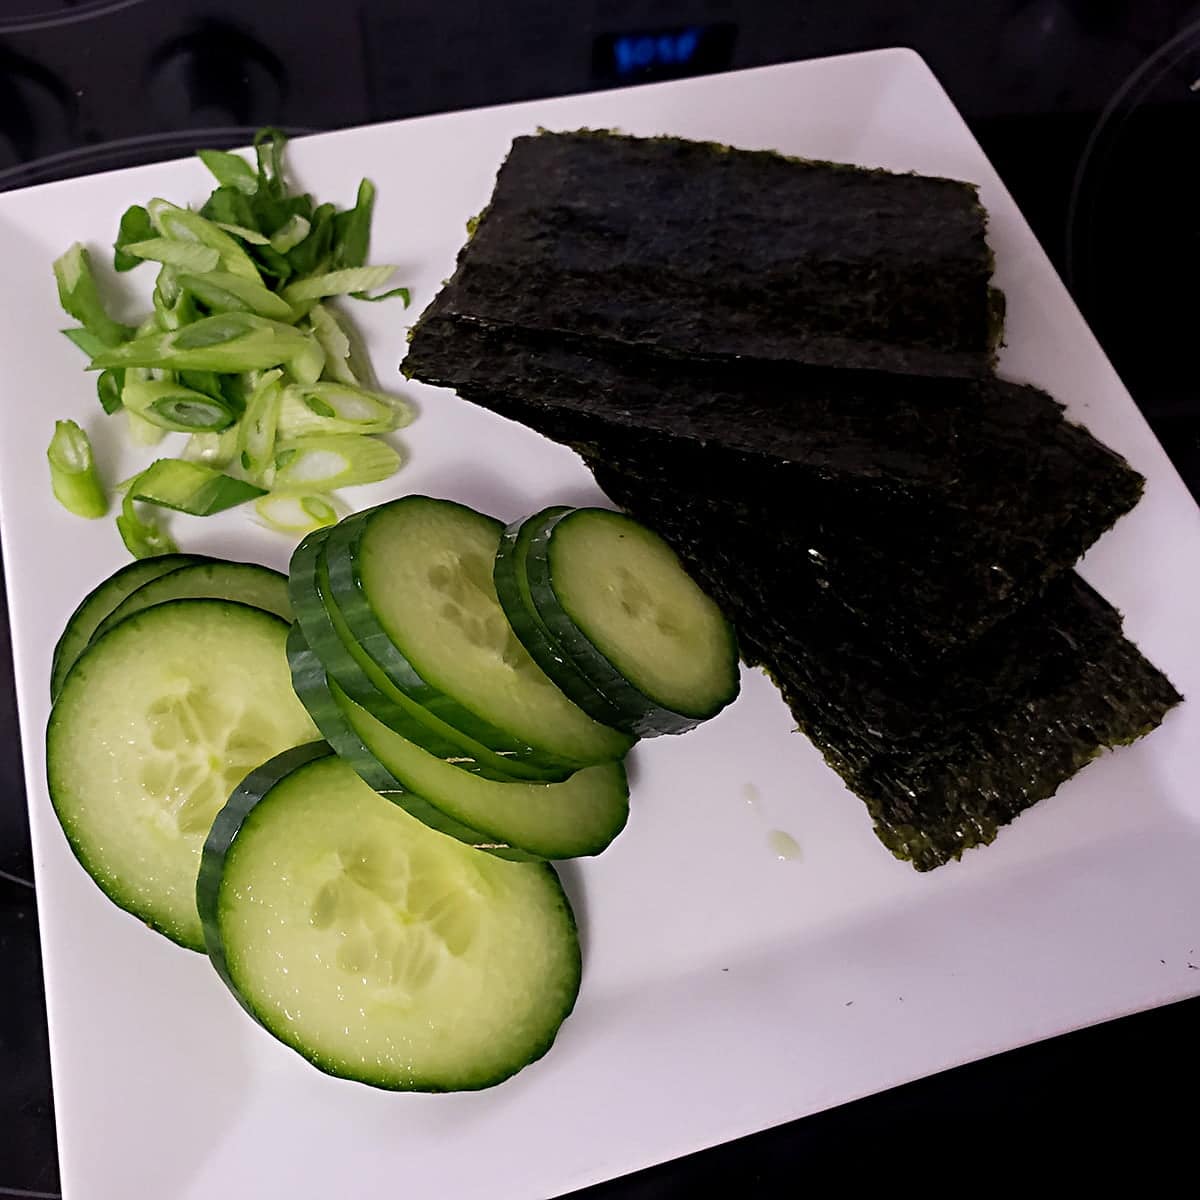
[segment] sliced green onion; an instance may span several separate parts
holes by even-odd
[[[221,256],[216,249],[206,245],[163,237],[159,237],[126,245],[125,253],[144,260],[156,261],[184,271],[201,273],[215,270],[221,262]]]
[[[274,127],[264,127],[257,132],[253,142],[258,168],[258,186],[260,191],[279,196],[285,192],[283,153],[287,140],[282,131]]]
[[[176,543],[156,521],[142,519],[138,514],[134,503],[133,490],[141,476],[139,475],[129,482],[122,505],[122,512],[115,522],[125,547],[138,559],[179,552]]]
[[[307,348],[287,362],[287,368],[292,378],[296,383],[306,385],[315,384],[324,372],[326,360],[325,352],[316,338],[310,333]]]
[[[88,252],[82,244],[76,243],[54,262],[53,267],[60,303],[65,312],[80,323],[88,332],[111,348],[127,341],[134,334],[131,327],[110,318],[104,306],[92,271]]]
[[[237,458],[239,443],[239,425],[232,425],[218,433],[204,432],[192,434],[185,447],[183,457],[188,460],[198,462],[219,469],[227,466]]]
[[[105,413],[111,415],[123,406],[122,395],[125,371],[118,369],[102,371],[97,377],[97,392],[99,401]]]
[[[354,208],[339,214],[334,218],[334,242],[332,254],[333,266],[337,268],[360,268],[365,266],[369,251],[369,239],[375,193],[375,189],[370,180],[364,178],[360,183]]]
[[[238,224],[219,221],[214,221],[218,228],[243,241],[256,246],[267,246],[271,245],[271,239],[254,229]]]
[[[140,205],[133,205],[126,210],[121,219],[117,238],[114,244],[114,268],[119,272],[125,272],[139,265],[144,260],[126,252],[125,247],[132,243],[148,240],[154,236],[154,231],[147,209]]]
[[[152,423],[139,414],[126,409],[127,428],[130,439],[134,445],[148,447],[161,442],[167,431],[161,426]]]
[[[155,311],[155,330],[169,332],[194,323],[199,317],[192,297],[179,286],[179,277],[174,268],[164,265],[159,274],[152,298]]]
[[[331,497],[315,494],[305,495],[271,494],[255,501],[255,509],[263,524],[280,533],[298,536],[336,523],[340,517]]]
[[[247,195],[254,195],[258,189],[258,174],[252,166],[236,154],[218,150],[202,149],[197,152],[198,156],[217,180],[220,185],[234,188]]]
[[[282,227],[273,234],[269,240],[271,246],[278,254],[286,254],[306,238],[311,230],[311,222],[298,213],[294,213]]]
[[[218,228],[216,224],[197,213],[176,206],[157,198],[150,201],[147,208],[151,221],[160,236],[183,242],[199,243],[218,252],[221,265],[225,270],[256,282],[261,282],[261,278],[253,261],[237,240]]]
[[[126,497],[198,516],[211,515],[265,494],[265,490],[243,480],[236,479],[204,464],[178,459],[158,459],[137,478]]]
[[[108,503],[95,466],[90,440],[77,423],[71,420],[56,421],[55,430],[47,451],[53,493],[62,506],[75,515],[91,519],[104,515],[108,508]]]
[[[333,241],[335,206],[329,203],[324,203],[315,208],[307,217],[310,223],[310,233],[288,253],[287,260],[296,277],[305,277],[318,274],[328,269]]]
[[[65,337],[91,358],[107,350],[107,344],[85,328],[69,328],[61,331]]]
[[[210,308],[220,311],[249,311],[265,317],[287,322],[293,320],[293,310],[287,302],[260,282],[255,282],[229,272],[209,270],[201,274],[181,273],[179,277],[180,286],[190,292]]]
[[[135,366],[239,372],[276,366],[312,352],[314,346],[319,349],[314,337],[293,327],[248,313],[226,313],[200,319],[177,331],[142,336],[94,357],[88,369]]]
[[[170,431],[190,432],[217,432],[233,424],[238,414],[222,397],[216,398],[174,382],[164,382],[127,378],[122,393],[122,400],[126,408],[153,424]]]
[[[351,340],[330,309],[316,302],[309,311],[308,318],[313,334],[321,345],[326,357],[326,372],[332,375],[337,381],[352,385],[359,383],[350,361]]]
[[[303,440],[280,444],[276,451],[276,469],[272,490],[276,492],[305,493],[333,491],[342,487],[377,482],[389,477],[399,469],[403,461],[400,454],[389,445],[373,437],[354,434],[341,434],[319,437],[308,437]]]
[[[245,414],[239,426],[238,455],[241,468],[254,480],[266,480],[269,472],[273,473],[278,420],[282,395],[281,371],[276,370],[265,373],[257,383],[247,402]]]
[[[414,415],[410,406],[401,400],[354,386],[333,382],[319,382],[308,386],[294,385],[285,389],[279,417],[279,435],[285,439],[296,439],[315,434],[328,435],[346,433],[374,434],[390,432],[410,423]]]
[[[365,291],[351,293],[352,298],[356,300],[375,303],[384,301],[394,298],[400,298],[405,309],[409,306],[411,299],[410,290],[406,287],[400,286],[378,294],[369,296]]]
[[[282,294],[287,301],[293,304],[324,297],[370,291],[385,284],[397,270],[396,266],[382,266],[349,268],[331,271],[292,282],[285,287]]]

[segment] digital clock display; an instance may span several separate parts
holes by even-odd
[[[694,25],[663,29],[598,34],[593,45],[593,74],[598,80],[621,83],[643,82],[719,71],[731,67],[736,27],[729,23]]]

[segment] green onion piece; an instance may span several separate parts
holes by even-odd
[[[285,439],[295,439],[317,434],[327,435],[346,433],[374,434],[390,432],[410,423],[414,415],[410,406],[404,401],[354,386],[333,382],[319,382],[308,386],[294,385],[285,389],[279,417],[279,435]]]
[[[130,410],[126,410],[127,428],[130,440],[134,445],[147,447],[160,443],[167,431],[161,426],[151,423],[142,416]]]
[[[149,202],[147,209],[154,227],[160,236],[182,242],[192,242],[216,250],[224,270],[256,282],[261,282],[261,278],[253,261],[239,242],[200,214],[171,204],[157,197]]]
[[[317,207],[307,218],[310,223],[310,234],[287,254],[287,260],[295,276],[304,277],[318,274],[328,269],[333,241],[334,221],[336,210],[334,205],[326,203]]]
[[[184,450],[183,457],[189,461],[199,462],[218,469],[226,467],[236,459],[238,452],[240,430],[238,425],[232,425],[218,433],[195,433],[189,438]]]
[[[325,364],[325,353],[318,340],[314,336],[309,335],[308,347],[289,361],[287,367],[292,379],[299,384],[307,385],[316,383],[324,372]]]
[[[389,477],[399,469],[403,461],[400,454],[389,445],[372,437],[354,434],[342,434],[308,438],[278,445],[276,452],[276,469],[272,491],[279,493],[308,493],[332,491],[342,487],[377,482]]]
[[[235,274],[218,270],[209,270],[202,274],[181,273],[179,277],[180,286],[190,292],[210,308],[219,311],[250,311],[262,316],[289,323],[294,317],[292,306],[260,282],[251,281]]]
[[[198,516],[211,515],[265,494],[265,489],[232,477],[204,464],[178,459],[158,459],[142,473],[130,488],[130,498]]]
[[[102,516],[107,511],[108,503],[95,466],[89,438],[76,422],[69,420],[56,421],[55,430],[47,451],[53,493],[62,506],[75,515],[91,519]]]
[[[394,298],[400,298],[405,308],[409,306],[411,299],[411,293],[407,287],[400,286],[376,295],[369,295],[364,291],[350,293],[354,300],[376,303]]]
[[[222,397],[216,398],[176,383],[127,378],[122,393],[122,400],[126,408],[153,424],[170,431],[189,432],[217,432],[233,424],[238,415]]]
[[[94,357],[107,349],[107,344],[86,329],[82,328],[69,328],[61,331],[65,337],[90,357]]]
[[[234,188],[247,195],[254,195],[258,189],[258,177],[255,169],[238,155],[226,151],[202,149],[197,152],[198,156],[217,180],[220,185]]]
[[[351,343],[349,337],[328,307],[317,303],[309,310],[308,319],[312,331],[326,355],[326,372],[339,382],[351,385],[360,384],[351,364]]]
[[[306,238],[310,232],[311,224],[307,219],[298,213],[294,213],[282,227],[273,234],[269,240],[271,246],[278,254],[286,254]]]
[[[120,409],[123,403],[122,396],[125,372],[119,369],[102,371],[97,377],[97,392],[99,401],[105,413],[110,415]]]
[[[359,268],[365,266],[369,251],[369,239],[375,193],[375,189],[370,180],[364,178],[360,183],[354,208],[337,215],[334,219],[332,262],[335,268]]]
[[[219,221],[214,221],[217,227],[247,243],[257,246],[267,246],[271,245],[271,239],[251,228],[238,224]]]
[[[221,256],[216,249],[201,244],[161,237],[126,245],[125,253],[144,260],[156,261],[184,271],[201,273],[215,270],[221,262]]]
[[[300,536],[316,529],[335,524],[340,517],[331,497],[316,494],[304,495],[285,495],[271,494],[255,501],[255,509],[263,524],[277,532],[295,536]]]
[[[277,366],[303,355],[311,355],[314,346],[319,349],[314,337],[293,327],[248,313],[226,313],[200,319],[176,331],[142,336],[94,357],[88,369],[103,369],[113,367],[156,367],[180,370],[192,369],[234,373]]]
[[[88,332],[111,348],[125,342],[134,334],[132,328],[109,317],[100,296],[91,268],[88,250],[77,242],[53,263],[53,267],[60,303],[65,312],[80,323]]]
[[[288,138],[276,127],[264,127],[256,133],[253,144],[258,166],[258,189],[264,193],[279,196],[286,192],[286,182],[284,177],[283,152]]]
[[[133,205],[125,211],[120,222],[117,239],[114,244],[114,268],[119,272],[125,272],[139,265],[144,259],[128,254],[125,249],[129,244],[147,240],[154,236],[154,230],[147,211],[142,205]]]
[[[397,268],[393,266],[374,266],[336,270],[294,281],[285,287],[282,294],[287,301],[292,304],[329,296],[366,292],[383,285],[394,273]]]
[[[140,474],[129,482],[122,505],[122,512],[115,522],[125,547],[138,559],[179,552],[176,544],[157,522],[144,520],[138,514],[135,507],[133,494],[134,488],[140,478]]]
[[[274,455],[282,392],[281,372],[276,370],[265,373],[258,382],[247,401],[245,414],[239,426],[238,455],[241,468],[254,480],[265,480],[274,470]]]

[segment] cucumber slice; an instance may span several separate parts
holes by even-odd
[[[558,859],[598,854],[621,832],[627,822],[629,793],[625,770],[620,762],[608,762],[581,769],[562,783],[495,782],[462,773],[402,738],[352,702],[333,682],[328,689],[350,729],[367,752],[404,786],[420,794],[441,811],[499,840],[541,857]]]
[[[620,512],[585,507],[545,518],[529,539],[524,561],[529,594],[538,616],[564,653],[599,692],[626,714],[626,727],[644,735],[683,732],[716,714],[737,696],[739,688],[738,654],[732,629],[717,606],[686,573],[672,549],[659,537]]]
[[[515,637],[497,599],[491,573],[503,529],[500,523],[457,503],[411,495],[353,517],[331,531],[325,547],[332,596],[354,637],[400,690],[450,724],[494,749],[513,751],[520,759],[579,767],[622,758],[633,742],[629,735],[597,723],[559,691]]]
[[[518,861],[536,857],[501,844],[497,840],[455,820],[407,788],[368,750],[346,718],[330,690],[331,686],[319,659],[306,642],[301,627],[297,624],[292,626],[287,639],[287,655],[294,689],[321,734],[337,755],[351,767],[374,790],[400,806],[432,829],[472,846]],[[435,758],[447,771],[457,770]]]
[[[118,623],[134,613],[169,600],[211,598],[231,600],[268,611],[288,621],[292,619],[286,577],[280,573],[257,564],[221,561],[210,561],[186,565],[143,584],[123,600],[96,628],[91,640],[100,639]]]
[[[507,527],[502,536],[493,569],[493,578],[498,599],[515,634],[544,673],[575,703],[594,719],[607,726],[623,729],[630,724],[626,712],[608,701],[562,650],[538,615],[529,591],[525,562],[529,541],[547,520],[571,511],[569,507],[557,506],[546,509],[524,521],[517,521]]]
[[[545,1053],[577,997],[582,965],[574,918],[559,881],[548,863],[508,863],[441,836],[371,790],[351,769],[320,744],[289,751],[250,774],[212,824],[196,888],[211,962],[239,1001],[271,1033],[327,1073],[387,1089],[422,1091],[475,1090],[499,1083]]]
[[[289,592],[298,622],[310,646],[328,673],[353,699],[387,725],[431,753],[460,768],[493,779],[562,779],[571,773],[572,767],[544,768],[501,755],[446,724],[401,692],[356,642],[331,596],[323,550],[330,529],[321,529],[306,536],[293,554],[289,574]]]
[[[313,724],[292,691],[285,652],[287,625],[276,616],[248,606],[212,598],[168,601],[133,615],[89,646],[65,681],[48,723],[46,753],[50,799],[74,853],[90,876],[114,902],[181,945],[202,951],[203,937],[193,895],[200,851],[214,816],[245,771],[283,749],[312,739]]]
[[[97,627],[126,597],[146,583],[181,567],[201,560],[195,556],[180,554],[169,554],[135,561],[126,565],[103,581],[84,598],[70,618],[54,649],[51,670],[51,700],[57,698],[67,674],[86,647]]]

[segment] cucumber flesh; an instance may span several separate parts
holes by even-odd
[[[94,631],[93,640],[100,638],[119,622],[134,613],[167,600],[213,598],[234,601],[262,609],[290,622],[292,614],[287,591],[287,578],[280,573],[257,564],[217,561],[186,565],[143,584],[122,601]]]
[[[239,1001],[268,1031],[327,1073],[383,1088],[422,1091],[474,1090],[499,1083],[545,1053],[574,1004],[580,981],[581,960],[574,918],[558,880],[549,864],[505,862],[435,833],[371,789],[321,744],[290,751],[255,771],[239,786],[212,826],[196,888],[210,959]]]
[[[498,780],[516,778],[563,779],[573,768],[541,769],[493,751],[446,724],[401,692],[358,644],[331,595],[323,550],[331,529],[316,530],[301,541],[293,555],[289,573],[289,594],[304,637],[327,671],[352,698],[388,726],[435,755],[467,771]]]
[[[529,593],[537,613],[562,650],[599,691],[629,715],[632,728],[642,735],[683,732],[716,714],[736,697],[739,689],[738,655],[732,628],[719,609],[686,572],[672,549],[660,538],[620,512],[587,507],[546,519],[530,539],[524,562]]]
[[[460,504],[411,495],[350,519],[332,531],[325,547],[332,594],[352,633],[400,689],[450,723],[496,749],[509,749],[579,766],[622,758],[633,742],[626,734],[596,722],[571,701],[543,673],[513,633],[496,596],[492,570],[503,528],[499,523]]]
[[[506,528],[502,536],[493,569],[493,578],[498,599],[515,634],[540,668],[570,699],[597,721],[613,728],[629,728],[630,715],[602,695],[564,652],[540,618],[531,598],[526,569],[526,558],[531,538],[547,521],[570,512],[568,507],[557,506],[546,509],[523,521],[514,522]]]
[[[625,770],[619,761],[583,768],[561,783],[496,782],[464,774],[405,740],[356,705],[332,682],[329,689],[345,720],[363,746],[396,779],[448,815],[482,831],[492,839],[511,844],[540,857],[557,859],[598,854],[621,832],[627,820],[629,793]]]
[[[67,677],[48,724],[46,754],[50,798],[76,858],[113,901],[184,947],[204,949],[194,890],[201,848],[214,816],[245,771],[283,749],[312,739],[313,724],[292,690],[285,652],[287,625],[276,616],[248,606],[215,599],[188,599],[166,602],[134,614],[88,648]]]
[[[338,756],[350,766],[373,789],[431,828],[474,847],[516,860],[527,860],[530,855],[499,843],[497,839],[461,823],[432,805],[401,782],[368,750],[346,718],[330,690],[331,686],[319,659],[307,644],[301,627],[297,623],[289,630],[287,652],[293,687],[322,736]],[[431,758],[459,778],[466,777],[440,759]]]
[[[56,698],[69,671],[86,647],[97,627],[126,597],[146,583],[179,568],[201,560],[194,556],[179,554],[169,554],[133,561],[107,578],[85,597],[71,616],[54,650],[51,671],[51,699]]]

